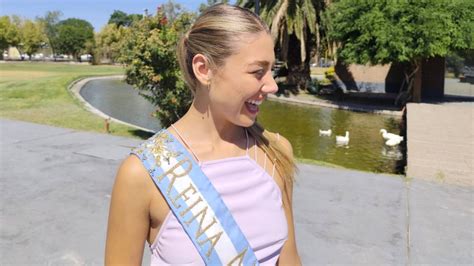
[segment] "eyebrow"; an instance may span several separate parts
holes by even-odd
[[[257,65],[266,67],[265,66],[271,65],[270,64],[270,62],[268,61],[262,60],[259,60],[255,61],[249,64],[248,66]],[[274,64],[275,63],[271,64],[274,65]]]

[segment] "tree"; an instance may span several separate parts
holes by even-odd
[[[112,62],[116,62],[119,58],[121,50],[127,40],[130,33],[130,29],[126,27],[118,26],[114,24],[107,24],[100,32],[96,34],[95,39],[96,46],[97,50],[96,56],[110,60]]]
[[[32,54],[36,53],[44,44],[46,40],[46,36],[45,36],[41,26],[39,23],[28,20],[24,20],[20,28],[20,32],[21,46],[22,51],[26,53],[29,57],[31,59]]]
[[[165,15],[163,8],[159,8],[157,14],[153,16],[145,18],[132,25],[130,33],[131,35],[127,40],[122,51],[121,61],[126,64],[126,82],[132,85],[139,90],[141,95],[158,107],[156,114],[163,127],[166,127],[180,118],[187,110],[191,104],[192,96],[190,92],[187,88],[182,78],[176,56],[176,46],[180,36],[191,24],[194,18],[194,14],[185,12],[180,13],[174,21],[170,23]]]
[[[36,20],[42,25],[43,31],[47,37],[48,43],[52,51],[53,55],[57,53],[57,51],[58,33],[57,24],[62,14],[60,11],[48,11],[45,15],[44,17],[40,17]]]
[[[310,75],[310,55],[314,48],[319,54],[322,30],[320,25],[321,21],[321,15],[326,5],[324,0],[260,0],[260,16],[270,27],[272,36],[276,44],[280,51],[280,59],[287,62],[288,73],[287,84],[294,85],[299,89],[306,88],[311,80]],[[254,8],[254,0],[238,0],[237,3],[241,6],[248,8]]]
[[[333,39],[340,42],[341,46],[338,52],[338,57],[347,63],[370,64],[385,64],[395,62],[405,63],[409,66],[405,71],[405,93],[409,99],[418,103],[421,99],[421,68],[423,60],[429,58],[437,56],[445,56],[454,50],[463,49],[473,49],[474,33],[473,21],[474,15],[474,1],[450,1],[446,0],[432,1],[425,0],[413,1],[358,1],[342,0],[331,5],[327,12],[333,28],[331,35]]]
[[[114,10],[109,19],[108,24],[114,24],[118,26],[129,26],[131,25],[131,21],[130,21],[128,16],[125,12],[118,10]]]
[[[58,36],[57,45],[57,49],[59,53],[72,54],[75,59],[77,59],[80,52],[85,49],[88,42],[94,42],[94,34],[92,25],[88,22],[84,20],[74,18],[70,18],[65,20],[61,21],[57,24]]]
[[[182,8],[180,4],[176,3],[172,0],[167,0],[169,1],[159,7],[160,11],[164,13],[164,15],[168,21],[172,23],[177,17],[180,12],[182,12]]]
[[[128,14],[122,11],[118,10],[114,10],[109,19],[108,24],[114,24],[118,27],[122,26],[125,27],[129,27],[131,26],[133,22],[140,20],[143,16],[139,14]]]
[[[0,59],[3,59],[3,51],[7,49],[11,46],[15,46],[19,44],[20,40],[20,35],[18,27],[12,22],[9,16],[3,16],[1,17],[0,18],[0,50],[1,54],[0,55]]]

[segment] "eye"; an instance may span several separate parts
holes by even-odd
[[[263,69],[260,69],[253,71],[250,73],[256,76],[256,77],[260,79],[264,76],[265,72],[265,70]]]

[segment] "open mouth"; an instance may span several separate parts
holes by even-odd
[[[248,111],[252,114],[257,114],[259,110],[259,105],[264,101],[262,100],[249,100],[245,102],[245,105]]]

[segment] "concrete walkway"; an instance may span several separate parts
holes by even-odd
[[[474,237],[473,188],[460,187],[417,180],[406,183],[403,177],[337,169],[301,164],[294,196],[294,211],[298,246],[304,265],[343,264],[378,265],[384,264],[399,265],[434,264],[441,265],[474,265]],[[0,265],[102,265],[110,194],[116,171],[122,159],[126,157],[130,148],[142,141],[138,140],[9,120],[0,119],[0,174]],[[149,253],[145,251],[144,265],[148,264]]]

